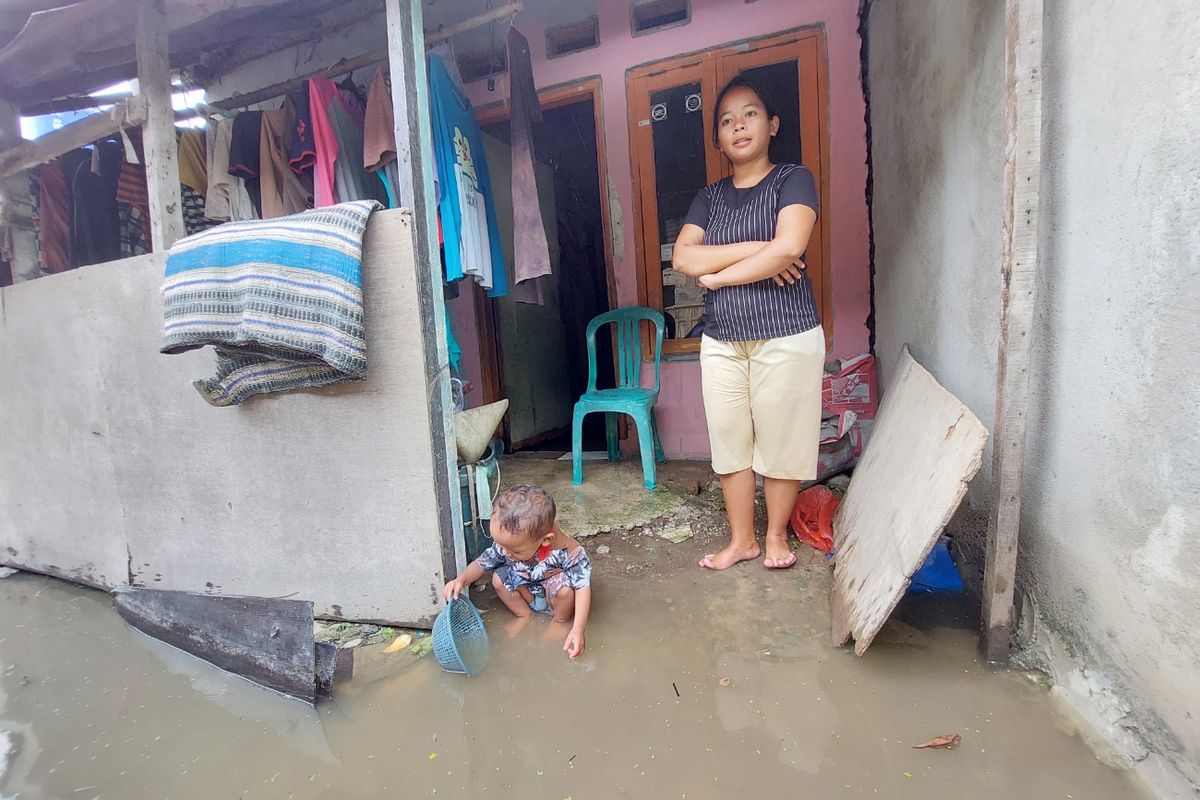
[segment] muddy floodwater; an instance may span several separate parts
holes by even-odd
[[[317,709],[274,695],[132,631],[114,612],[108,595],[25,573],[0,581],[0,750],[0,796],[27,800],[173,798],[621,798],[866,797],[903,798],[1060,798],[1128,800],[1142,796],[1126,774],[1101,763],[1071,730],[1037,677],[979,664],[971,616],[937,601],[906,604],[863,659],[829,644],[828,571],[824,558],[804,549],[797,569],[771,574],[755,563],[720,574],[701,572],[694,561],[714,543],[701,536],[679,544],[629,533],[588,538],[596,569],[596,598],[585,654],[573,663],[561,652],[562,632],[541,616],[520,630],[489,593],[476,593],[492,639],[491,664],[475,679],[443,673],[432,658],[383,654],[378,646],[359,653],[357,676]],[[953,732],[962,736],[958,750],[914,750],[913,745]]]

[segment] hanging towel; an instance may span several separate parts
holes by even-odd
[[[542,121],[541,111],[533,76],[528,42],[520,32],[511,27],[508,36],[508,54],[511,120],[514,285],[512,291],[513,297],[517,302],[543,304],[541,278],[552,274],[549,248],[542,218],[535,173],[532,134],[532,125]]]
[[[217,351],[217,375],[193,384],[205,400],[215,406],[236,405],[255,394],[321,386],[337,382],[365,378],[367,369],[361,273],[363,236],[369,216],[379,205],[373,201],[361,201],[312,210],[279,219],[226,224],[180,240],[172,247],[167,259],[163,286],[164,336],[160,351],[169,355],[212,345]]]

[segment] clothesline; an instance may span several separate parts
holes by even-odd
[[[91,115],[50,134],[35,142],[24,143],[0,152],[0,179],[46,162],[80,146],[107,136],[123,127],[140,125],[145,115],[144,99],[135,96],[117,100],[123,119],[119,124],[104,114]],[[240,95],[209,105],[224,110],[243,108],[284,95],[314,76],[334,77],[387,60],[387,53],[385,49],[371,52],[304,76],[285,81],[248,94]],[[466,31],[507,17],[512,18],[523,9],[523,0],[519,0],[425,35],[425,45],[430,47]],[[189,110],[181,116],[186,119],[197,115]]]

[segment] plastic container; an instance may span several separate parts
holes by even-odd
[[[471,465],[460,465],[458,472],[458,477],[463,513],[464,535],[468,562],[473,560],[491,545],[490,528],[490,520],[480,515],[485,514],[490,517],[491,502],[499,488],[499,460],[500,442],[492,442],[480,460]],[[472,491],[472,474],[482,472],[486,478],[490,497],[486,499],[479,496],[478,486]],[[486,504],[486,508],[479,507]]]
[[[481,617],[471,601],[463,596],[450,601],[435,620],[432,632],[432,644],[435,657],[441,667],[448,672],[466,674],[469,678],[479,674],[486,666],[489,656],[488,636]]]

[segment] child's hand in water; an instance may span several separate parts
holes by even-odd
[[[568,654],[569,658],[574,659],[584,651],[585,647],[585,635],[583,629],[572,628],[564,643],[563,650]]]

